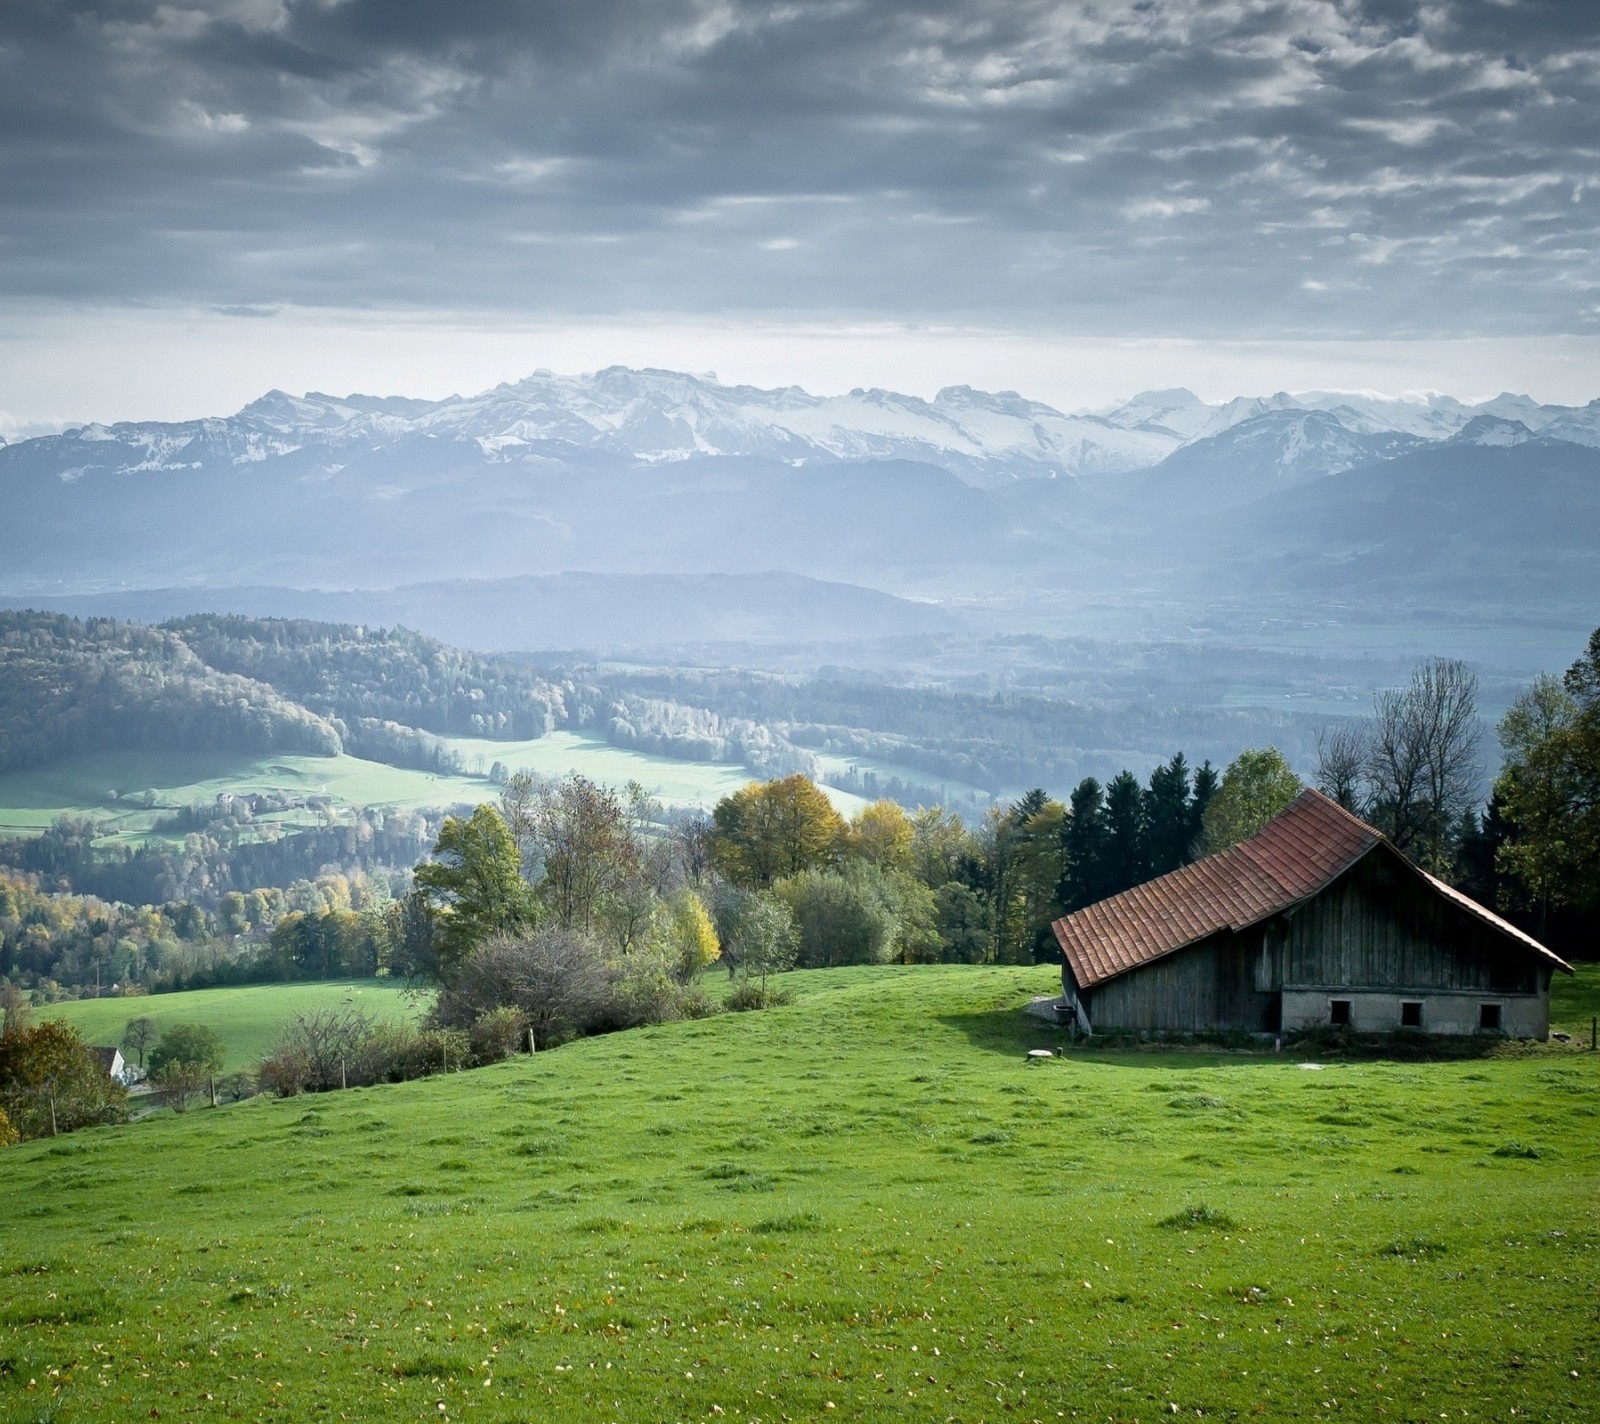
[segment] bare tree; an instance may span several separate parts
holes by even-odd
[[[137,1066],[143,1071],[145,1054],[155,1041],[159,1034],[159,1030],[154,1020],[147,1016],[138,1016],[127,1020],[123,1033],[122,1046],[131,1050],[137,1055]]]
[[[1363,787],[1368,759],[1367,735],[1363,725],[1352,721],[1343,721],[1325,726],[1317,733],[1317,759],[1316,782],[1318,788],[1345,809],[1358,814],[1362,811]]]
[[[713,871],[713,849],[715,826],[708,816],[698,813],[678,821],[672,832],[672,842],[679,873],[684,881],[698,888],[710,883]]]
[[[1482,734],[1476,707],[1478,679],[1464,661],[1435,657],[1416,666],[1407,687],[1378,692],[1368,736],[1367,777],[1369,818],[1402,850],[1436,873],[1448,867],[1451,837],[1464,811],[1475,802],[1481,772],[1477,754]]]
[[[353,1008],[318,1008],[298,1013],[285,1024],[274,1055],[303,1065],[305,1087],[323,1091],[346,1084],[348,1065],[357,1061],[365,1042],[372,1032],[373,1022],[363,1011]]]
[[[441,993],[433,1017],[443,1025],[468,1026],[496,1008],[509,1007],[518,1010],[541,1048],[601,1025],[610,1010],[614,975],[594,941],[585,935],[549,926],[529,932],[492,935],[464,961],[454,982]]]

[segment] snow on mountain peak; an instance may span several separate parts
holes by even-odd
[[[1400,443],[1452,439],[1501,443],[1538,436],[1600,447],[1600,398],[1583,407],[1541,406],[1527,396],[1507,393],[1474,405],[1435,392],[1389,397],[1367,391],[1284,391],[1209,404],[1183,386],[1148,390],[1109,410],[1069,413],[1011,390],[989,392],[965,384],[945,386],[931,400],[876,387],[823,397],[794,386],[771,388],[724,384],[713,374],[613,365],[590,373],[562,375],[543,368],[476,394],[438,400],[271,390],[230,418],[176,423],[93,425],[42,439],[123,446],[121,469],[167,468],[210,458],[251,463],[307,447],[325,450],[329,469],[350,458],[336,452],[416,437],[467,442],[500,463],[560,456],[563,448],[593,450],[654,464],[702,455],[744,456],[788,462],[899,458],[941,466],[976,484],[994,484],[1022,478],[1110,474],[1154,467],[1176,451],[1237,431],[1259,459],[1328,470],[1348,467]]]

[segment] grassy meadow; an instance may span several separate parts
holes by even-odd
[[[227,1048],[226,1073],[254,1067],[277,1040],[280,1025],[293,1014],[320,1009],[357,1007],[375,1019],[416,1018],[425,1006],[418,998],[406,995],[398,982],[385,979],[359,979],[339,981],[235,986],[126,998],[88,1000],[49,1006],[37,1012],[40,1018],[62,1018],[75,1025],[90,1044],[120,1044],[125,1023],[134,1016],[150,1017],[161,1031],[180,1023],[200,1023],[215,1029]]]
[[[161,815],[191,804],[212,802],[221,793],[282,791],[293,797],[327,796],[334,804],[423,808],[490,800],[495,793],[483,780],[399,769],[349,756],[326,757],[280,754],[257,756],[223,751],[205,752],[114,751],[77,756],[44,766],[0,773],[0,833],[37,833],[61,814],[90,817],[102,823],[111,834],[129,838],[143,837]],[[135,798],[147,790],[155,793],[152,807],[140,806]],[[308,819],[303,812],[268,818],[291,821]]]
[[[580,1420],[1152,1420],[1171,1417],[1593,1420],[1600,1412],[1600,1054],[1509,1046],[1467,1062],[1297,1064],[1290,1056],[1081,1050],[1030,1066],[1024,1051],[1057,1042],[1057,1030],[1018,1009],[1054,981],[1043,969],[940,967],[795,974],[792,1006],[612,1035],[445,1079],[192,1113],[8,1149],[0,1157],[7,1207],[0,1229],[0,1417],[15,1420],[186,1418]]]
[[[479,775],[454,776],[392,767],[346,755],[327,757],[281,754],[258,756],[227,752],[116,751],[81,755],[45,766],[0,773],[0,834],[37,834],[62,814],[92,818],[106,826],[107,835],[134,840],[146,837],[160,816],[191,804],[213,802],[219,794],[280,791],[295,797],[326,796],[336,805],[423,809],[491,801],[499,792]],[[618,789],[635,779],[667,806],[709,807],[753,778],[745,767],[677,760],[610,746],[594,733],[558,732],[533,741],[503,742],[463,738],[444,739],[464,756],[469,771],[486,770],[498,759],[510,768],[553,777],[575,772]],[[837,807],[848,816],[867,803],[847,792],[823,788]],[[267,820],[309,821],[308,813],[291,811]],[[146,791],[155,793],[152,806],[138,804]]]

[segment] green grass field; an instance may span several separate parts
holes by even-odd
[[[360,979],[343,981],[236,986],[130,998],[91,1000],[50,1006],[40,1010],[37,1017],[59,1017],[75,1025],[90,1044],[119,1045],[128,1018],[149,1016],[161,1030],[179,1023],[202,1023],[216,1030],[227,1048],[226,1072],[254,1067],[277,1040],[279,1026],[295,1013],[325,1008],[358,1007],[374,1018],[418,1018],[424,1006],[417,997],[406,995],[394,980]]]
[[[279,755],[256,757],[226,752],[171,753],[165,752],[97,752],[45,766],[0,774],[0,831],[29,834],[44,828],[59,814],[91,816],[121,836],[142,836],[162,814],[193,803],[211,803],[222,792],[281,791],[297,797],[325,795],[337,804],[414,808],[446,806],[492,799],[495,791],[482,780],[398,769],[348,756],[326,757]],[[155,792],[155,806],[146,809],[130,799],[147,790]]]
[[[462,738],[448,738],[450,746],[462,754],[469,768],[488,767],[497,759],[513,770],[554,777],[576,772],[602,784],[620,788],[635,780],[666,805],[708,808],[749,782],[753,774],[743,765],[678,760],[613,746],[595,733],[560,731],[535,740],[515,742]],[[866,803],[859,797],[825,788],[837,807],[848,815]]]
[[[297,797],[324,795],[338,805],[440,808],[495,799],[498,789],[476,776],[449,776],[395,768],[351,756],[319,757],[293,755],[251,756],[227,752],[171,753],[133,751],[87,754],[43,767],[0,773],[0,834],[36,834],[62,814],[92,817],[106,825],[109,834],[128,839],[144,837],[161,815],[191,804],[213,802],[220,793],[281,791]],[[501,759],[510,768],[553,777],[575,772],[618,789],[634,779],[669,806],[708,807],[752,778],[744,767],[682,761],[616,748],[589,733],[558,732],[539,740],[518,742],[449,738],[472,771]],[[846,815],[866,804],[861,798],[829,788],[829,796]],[[146,808],[132,798],[154,791],[154,805]]]
[[[1053,984],[1050,969],[946,968],[827,971],[793,976],[798,1002],[773,1010],[618,1034],[445,1079],[193,1113],[8,1149],[0,1159],[8,1208],[0,1228],[0,1416],[13,1420],[167,1419],[794,1420],[1153,1420],[1161,1418],[1594,1420],[1599,1414],[1600,1053],[1511,1049],[1471,1062],[1329,1064],[1310,1072],[1285,1056],[1079,1051],[1029,1067],[1023,1053],[1057,1035],[1018,1007]]]

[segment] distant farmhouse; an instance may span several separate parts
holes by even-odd
[[[102,1072],[113,1080],[126,1086],[132,1081],[133,1070],[125,1063],[119,1048],[112,1046],[91,1046],[89,1051],[95,1059]]]
[[[1063,954],[1061,1017],[1084,1031],[1280,1033],[1332,1026],[1365,1032],[1498,1033],[1530,1039],[1548,1036],[1551,975],[1573,970],[1542,944],[1416,866],[1371,827],[1315,790],[1308,790],[1253,838],[1056,921],[1053,928]]]

